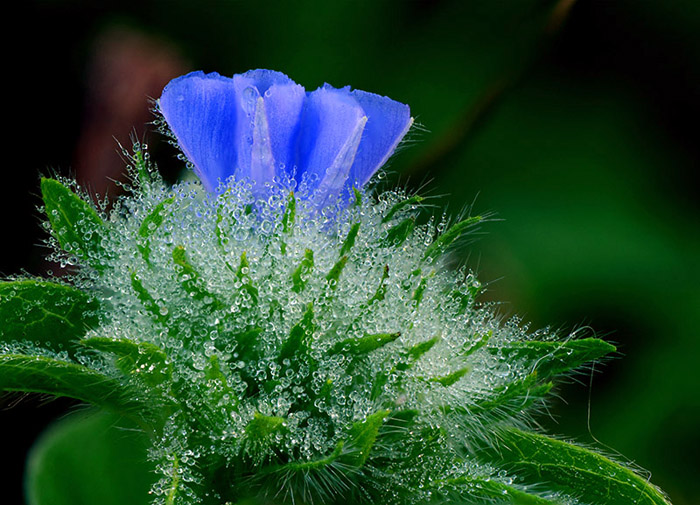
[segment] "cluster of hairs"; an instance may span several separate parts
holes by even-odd
[[[307,196],[304,181],[276,180],[261,191],[244,181],[228,181],[213,195],[194,182],[167,186],[153,169],[142,146],[135,145],[128,195],[120,198],[109,212],[92,204],[71,181],[41,180],[55,261],[80,267],[62,284],[86,294],[86,329],[73,347],[53,350],[33,344],[3,344],[7,352],[41,355],[89,369],[114,384],[115,395],[93,401],[134,419],[153,440],[149,455],[162,476],[151,490],[154,504],[222,503],[263,505],[376,503],[401,504],[510,502],[527,492],[536,503],[577,503],[572,497],[531,488],[496,463],[494,435],[505,428],[524,427],[552,385],[551,377],[610,351],[608,344],[591,346],[592,339],[558,341],[547,331],[531,333],[516,320],[504,321],[491,306],[478,303],[481,285],[469,270],[448,265],[449,250],[482,222],[482,216],[466,216],[460,220],[424,218],[423,198],[397,190],[382,192],[356,189],[320,210]]]

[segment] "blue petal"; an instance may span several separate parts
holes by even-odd
[[[302,119],[299,147],[299,166],[301,174],[306,174],[310,190],[314,192],[318,204],[322,205],[328,196],[339,195],[346,184],[367,120],[358,102],[350,95],[349,88],[336,89],[327,85],[308,94]]]
[[[410,128],[413,122],[408,106],[383,96],[359,90],[355,90],[351,93],[361,106],[368,119],[365,127],[363,136],[350,172],[350,183],[359,187],[367,183],[371,177],[390,157],[401,140]]]
[[[198,176],[209,191],[215,190],[219,179],[224,180],[233,173],[237,159],[234,138],[236,127],[236,96],[232,79],[223,77],[216,73],[193,72],[173,80],[166,86],[158,102],[158,106],[185,155],[193,164]]]
[[[293,169],[300,118],[305,96],[304,88],[296,84],[283,73],[266,70],[254,70],[241,75],[235,75],[233,79],[238,98],[236,139],[237,147],[237,178],[247,177],[257,182],[258,188],[282,171]]]
[[[345,194],[351,186],[363,186],[387,160],[412,124],[408,106],[381,96],[348,88],[336,89],[328,85],[308,94],[283,73],[266,70],[254,70],[229,79],[213,73],[194,72],[169,82],[157,104],[185,154],[208,190],[216,190],[219,181],[232,176],[253,182],[256,194],[264,193],[265,184],[284,171],[308,182],[308,189],[316,204],[322,206],[333,197]]]

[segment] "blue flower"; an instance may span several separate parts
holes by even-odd
[[[409,107],[386,97],[346,87],[337,89],[327,84],[310,93],[282,73],[268,70],[253,70],[230,78],[213,73],[194,72],[173,80],[166,86],[158,103],[159,109],[185,155],[192,163],[198,176],[209,191],[216,191],[219,183],[231,177],[253,181],[257,192],[276,177],[285,174],[299,181],[306,180],[310,196],[319,203],[340,195],[351,187],[364,185],[387,160],[412,124]]]

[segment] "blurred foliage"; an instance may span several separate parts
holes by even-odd
[[[488,224],[484,236],[464,250],[465,259],[488,284],[487,298],[504,301],[503,313],[521,315],[536,327],[552,323],[566,332],[586,325],[619,345],[622,357],[576,377],[559,389],[566,401],[551,405],[551,416],[540,419],[554,431],[577,436],[581,442],[606,444],[648,469],[677,505],[700,503],[697,486],[700,413],[700,380],[694,366],[700,354],[700,201],[698,197],[700,82],[700,3],[690,0],[662,2],[650,0],[572,1],[537,0],[341,1],[257,2],[162,0],[103,2],[45,0],[26,3],[14,19],[27,20],[11,55],[23,80],[14,82],[22,106],[11,118],[20,139],[8,166],[23,168],[11,174],[13,194],[38,194],[38,172],[70,169],[83,118],[87,65],[94,40],[104,31],[117,24],[166,41],[196,68],[231,75],[254,67],[281,70],[310,90],[326,81],[381,93],[409,104],[423,129],[414,133],[415,144],[392,160],[390,179],[418,189],[427,180],[427,191],[454,213],[473,203],[478,211],[494,211],[503,221]],[[17,217],[1,226],[14,245],[3,250],[0,272],[40,271],[42,250],[32,247],[41,235],[33,208],[39,201],[27,197],[17,210],[6,201],[2,210]],[[171,151],[152,133],[157,161],[166,172],[177,166]],[[16,418],[42,415],[33,408],[17,410]]]
[[[138,427],[104,411],[87,410],[70,416],[56,423],[42,435],[32,450],[27,465],[29,477],[25,485],[28,491],[27,501],[31,504],[71,505],[90,504],[113,505],[136,505],[148,503],[148,491],[156,480],[153,467],[145,462],[148,436],[138,431]],[[82,448],[79,454],[75,447]]]

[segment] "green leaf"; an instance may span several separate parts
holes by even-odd
[[[424,259],[433,258],[441,254],[458,238],[471,226],[482,221],[483,217],[481,216],[473,216],[457,223],[444,233],[437,238],[426,250],[424,254]]]
[[[578,498],[582,501],[594,505],[611,505],[624,504],[647,505],[669,505],[670,503],[659,489],[631,470],[589,449],[537,434],[514,429],[508,429],[498,433],[499,444],[498,449],[489,451],[495,460],[511,468],[519,475],[525,476],[533,482],[549,484],[552,488]]]
[[[91,411],[74,414],[55,423],[40,438],[29,453],[25,485],[27,505],[146,505],[152,502],[148,492],[155,479],[155,467],[145,457],[150,444],[147,436],[135,426],[124,419],[102,411]]]
[[[151,386],[157,386],[170,379],[172,375],[172,367],[165,352],[154,344],[146,342],[135,342],[124,339],[112,339],[104,337],[92,337],[81,341],[82,344],[91,348],[113,354],[117,356],[116,365],[124,374],[139,378]]]
[[[89,327],[96,327],[99,323],[97,315],[98,303],[87,294],[70,286],[40,280],[24,280],[0,283],[0,341],[22,340],[48,344],[57,349],[61,347],[69,348],[84,335]]]
[[[564,342],[548,341],[529,341],[513,343],[506,347],[488,349],[493,354],[501,354],[507,361],[522,360],[529,361],[532,369],[536,370],[541,380],[573,369],[586,362],[600,358],[616,350],[614,346],[602,340],[594,338],[578,339]]]
[[[29,356],[17,354],[0,354],[0,390],[47,394],[59,397],[75,398],[129,417],[138,416],[149,408],[146,399],[141,400],[135,399],[134,392],[116,380],[78,364],[45,357]]]
[[[343,463],[356,467],[361,467],[367,459],[376,440],[380,428],[389,414],[390,410],[382,410],[369,416],[363,421],[354,423],[349,432],[349,436],[345,444],[345,451],[341,458]]]
[[[101,262],[105,254],[102,241],[108,234],[106,225],[91,205],[83,200],[61,183],[53,179],[42,178],[40,184],[47,215],[54,234],[60,245],[65,251],[74,254],[96,268],[100,268],[104,266]]]
[[[389,333],[373,334],[358,338],[351,338],[345,339],[337,343],[328,351],[331,355],[343,352],[358,355],[367,354],[394,341],[402,335],[399,331],[394,333]]]

